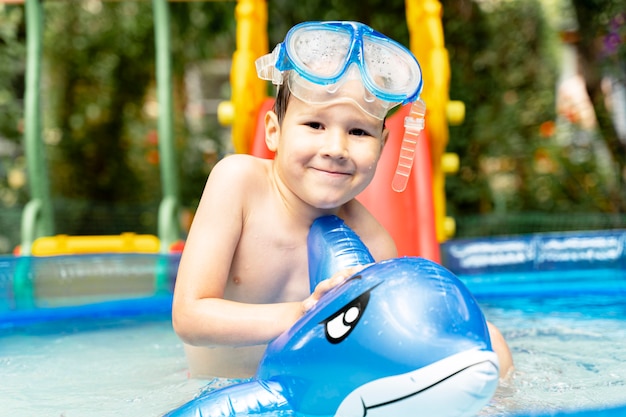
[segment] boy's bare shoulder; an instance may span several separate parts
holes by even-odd
[[[242,180],[255,182],[262,178],[264,178],[270,167],[271,161],[245,154],[232,154],[221,159],[213,168],[211,172],[211,176],[226,179],[228,183],[234,183],[241,184]]]
[[[232,154],[224,157],[215,165],[213,169],[228,170],[232,173],[235,173],[239,172],[243,174],[248,174],[252,171],[256,171],[260,169],[265,169],[271,161],[246,154]]]

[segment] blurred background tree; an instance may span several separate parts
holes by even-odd
[[[95,234],[118,233],[125,231],[154,232],[156,221],[156,208],[160,200],[158,140],[156,129],[155,57],[152,6],[150,2],[101,2],[97,0],[86,0],[77,7],[70,3],[52,2],[46,5],[46,36],[44,44],[48,85],[46,99],[46,133],[51,165],[56,167],[52,181],[52,191],[58,206],[71,209],[58,210],[57,229],[70,234]],[[185,77],[188,66],[212,58],[229,57],[232,52],[234,28],[234,3],[176,3],[171,5],[171,30],[175,102],[175,133],[179,152],[185,163],[179,163],[184,185],[192,178],[204,181],[206,174],[200,167],[203,163],[200,152],[189,152],[190,136],[185,119],[187,101]],[[197,198],[198,188],[183,187],[184,198]]]
[[[610,75],[616,86],[624,85],[624,9],[618,0],[482,0],[442,0],[445,39],[451,62],[451,98],[465,102],[467,111],[465,123],[451,128],[448,150],[461,155],[460,173],[447,178],[448,212],[457,219],[458,236],[469,236],[565,229],[623,227],[624,191],[624,139],[615,127],[615,108],[605,107],[607,94],[602,82]],[[77,2],[45,2],[44,129],[58,232],[74,234],[136,232],[155,233],[159,190],[152,10],[150,1],[108,2],[85,0]],[[215,114],[218,101],[229,98],[229,60],[235,48],[234,2],[210,2],[170,2],[174,69],[175,131],[179,156],[183,205],[193,212],[212,164],[229,150],[228,130],[218,125]],[[0,233],[8,243],[0,241],[0,252],[9,250],[15,242],[19,213],[27,198],[21,143],[21,128],[24,62],[24,26],[23,5],[0,5]],[[290,26],[304,20],[359,20],[407,45],[409,40],[403,0],[370,0],[359,2],[270,0],[268,4],[270,48],[282,40]],[[563,33],[575,34],[571,43],[577,48],[582,72],[598,121],[591,131],[557,111],[558,87],[563,75]],[[584,223],[572,222],[578,212]],[[571,220],[568,225],[555,219]]]
[[[618,143],[608,116],[607,97],[600,88],[604,65],[597,42],[606,33],[610,16],[623,16],[623,2],[607,0],[575,0],[572,5],[567,1],[485,1],[473,2],[443,1],[446,42],[452,66],[451,95],[467,104],[467,117],[464,125],[452,127],[449,150],[461,155],[460,173],[447,179],[449,212],[457,218],[458,235],[467,236],[544,231],[624,227],[624,149]],[[562,96],[569,95],[570,82],[582,73],[587,80],[594,73],[594,80],[567,104]],[[587,97],[591,97],[600,123],[588,125],[579,119]],[[624,86],[623,56],[616,75]],[[626,38],[623,31],[619,40],[613,39],[623,51]],[[613,115],[619,109],[626,110],[626,102],[614,103]],[[562,107],[574,107],[572,114],[556,113]]]
[[[22,8],[8,7],[0,3],[0,253],[8,251],[17,240],[19,235],[19,228],[14,226],[19,223],[21,212],[21,206],[26,201],[25,178],[25,164],[21,149],[22,128],[21,123],[24,86],[24,55],[25,51],[23,13]]]
[[[607,191],[609,202],[608,210],[616,212],[626,212],[626,153],[626,131],[624,127],[626,120],[626,52],[626,5],[623,1],[607,0],[571,0],[577,18],[576,35],[576,46],[579,58],[579,68],[584,78],[585,84],[596,116],[599,136],[605,143],[611,154],[612,164],[617,172],[615,186]],[[610,100],[621,94],[621,101],[612,100]],[[613,117],[618,113],[617,119]]]

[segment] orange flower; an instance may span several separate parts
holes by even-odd
[[[539,128],[539,132],[542,137],[547,138],[552,137],[555,133],[556,128],[555,123],[555,122],[550,120],[542,123]]]

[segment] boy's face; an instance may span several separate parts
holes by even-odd
[[[384,122],[365,113],[351,100],[332,101],[328,104],[316,105],[305,103],[292,96],[289,101],[283,122],[279,124],[275,114],[270,111],[266,117],[266,139],[269,149],[276,152],[275,162],[276,170],[281,179],[293,193],[310,205],[322,209],[334,209],[348,202],[365,189],[372,179],[388,133],[384,128]]]

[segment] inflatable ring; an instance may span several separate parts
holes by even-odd
[[[269,344],[253,379],[217,390],[206,392],[166,416],[206,416],[217,417],[275,413],[282,415],[360,417],[425,415],[430,416],[473,416],[492,398],[498,383],[498,359],[492,349],[485,319],[476,301],[461,281],[442,266],[422,258],[406,257],[375,263],[358,236],[338,217],[328,216],[315,221],[308,236],[311,287],[340,269],[355,265],[371,264],[329,292],[291,328]]]

